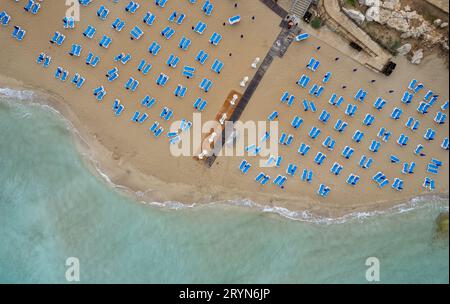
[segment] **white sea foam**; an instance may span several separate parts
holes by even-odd
[[[410,212],[418,209],[427,208],[436,208],[443,211],[449,211],[448,199],[438,195],[428,195],[415,197],[406,202],[394,206],[388,209],[382,210],[349,213],[340,217],[333,218],[315,215],[308,210],[294,211],[283,207],[275,206],[271,206],[259,204],[249,199],[244,199],[220,201],[214,201],[209,203],[195,204],[191,204],[175,201],[167,201],[163,202],[149,201],[144,199],[145,193],[141,191],[135,192],[125,186],[113,183],[110,177],[100,167],[99,163],[90,155],[86,153],[82,153],[83,157],[89,160],[96,170],[99,176],[107,183],[114,188],[130,193],[140,202],[147,205],[160,208],[166,208],[170,210],[182,210],[192,208],[202,208],[221,205],[224,206],[238,206],[256,210],[263,213],[275,214],[288,219],[299,221],[321,224],[339,224],[346,223],[350,221],[362,221],[377,216],[389,214]],[[28,101],[25,105],[29,105],[38,106],[46,110],[50,110],[54,113],[65,123],[69,130],[75,133],[82,141],[86,142],[70,121],[63,116],[59,111],[48,105],[33,101],[34,92],[25,90],[23,91],[6,88],[0,88],[0,97],[5,97],[12,100],[13,104],[22,106],[22,103],[17,103],[17,101]],[[25,118],[29,113],[24,113]]]

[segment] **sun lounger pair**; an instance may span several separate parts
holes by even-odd
[[[137,90],[135,89],[137,89],[139,85],[139,81],[135,79],[132,77],[130,77],[130,78],[125,85],[125,89],[127,90],[131,90],[133,92]]]
[[[156,18],[156,15],[152,14],[151,12],[147,12],[144,16],[143,19],[143,23],[144,23],[150,26],[153,25],[154,22]]]
[[[121,32],[125,25],[125,21],[119,18],[115,18],[117,19],[111,24],[112,28],[119,32]]]
[[[66,29],[71,29],[75,28],[75,21],[73,17],[67,17],[67,16],[63,18],[63,27]]]
[[[214,32],[210,38],[209,42],[213,45],[216,46],[217,46],[222,39],[222,36],[216,32]]]
[[[175,90],[174,89],[174,94],[176,97],[183,98],[185,95],[187,91],[187,87],[185,87],[179,84]]]
[[[424,150],[424,146],[422,144],[418,144],[414,151],[414,155],[415,154],[419,156],[425,156],[425,155],[422,151]]]
[[[443,105],[442,103],[441,110],[444,111],[448,110],[449,106],[449,101],[446,101]]]
[[[20,27],[18,26],[14,26],[14,28],[12,34],[11,34],[13,38],[17,39],[18,41],[22,41],[26,34],[26,31]]]
[[[71,82],[72,83],[78,88],[81,88],[85,82],[85,78],[81,76],[77,73],[76,73],[72,79]]]
[[[359,182],[360,178],[361,177],[352,173],[348,176],[348,177],[346,181],[346,183],[352,186],[358,185],[356,184]]]
[[[303,119],[298,116],[295,116],[291,123],[291,126],[295,129],[299,129],[299,128],[302,124],[303,123]]]
[[[161,73],[157,79],[156,81],[157,85],[164,87],[167,83],[169,79],[169,76],[165,75],[167,74]]]
[[[133,14],[135,13],[140,6],[138,2],[132,1],[131,0],[125,8],[125,11],[130,13]]]
[[[151,97],[151,96],[148,95],[144,97],[141,102],[141,105],[147,108],[150,108],[157,102],[156,99]]]
[[[120,100],[116,99],[115,100],[113,106],[113,111],[115,112],[115,116],[120,116],[124,110],[124,106],[121,104]]]
[[[377,137],[383,140],[384,142],[388,142],[389,139],[391,135],[391,132],[386,130],[387,129],[383,127],[382,126],[377,134]]]
[[[212,12],[213,11],[214,5],[211,1],[207,0],[206,0],[202,8],[202,11],[208,16],[210,16]]]
[[[321,134],[321,130],[318,128],[314,126],[313,126],[310,131],[309,133],[309,137],[313,138],[311,139],[315,139]]]
[[[167,2],[167,0],[155,0],[155,4],[160,7],[163,8],[164,8],[164,7]]]
[[[94,67],[99,63],[100,59],[100,57],[99,56],[95,56],[92,52],[90,52],[87,57],[86,60],[86,64],[91,66]]]
[[[203,65],[206,61],[208,57],[208,55],[204,50],[200,50],[198,54],[195,59]]]
[[[173,11],[169,17],[168,21],[172,23],[176,22],[179,25],[181,25],[184,20],[186,16],[185,14],[181,13],[179,14],[178,12],[174,11]]]
[[[224,63],[217,59],[216,58],[212,66],[211,67],[211,68],[215,73],[220,74],[223,68],[224,64]]]
[[[317,192],[320,196],[326,198],[329,194],[331,190],[331,189],[323,184],[322,183],[319,187],[318,191]]]
[[[345,114],[351,117],[355,117],[354,116],[358,108],[357,105],[352,104],[348,104],[346,110],[345,109]]]
[[[379,188],[383,188],[384,187],[388,184],[389,184],[389,180],[387,178],[382,172],[377,172],[371,179],[377,183]]]
[[[265,186],[270,179],[270,176],[262,172],[261,172],[256,176],[255,180],[258,184],[259,183],[264,186],[264,184]]]
[[[348,146],[345,146],[341,154],[344,158],[349,159],[350,159],[350,158],[353,154],[354,153],[354,149]]]
[[[414,117],[409,117],[406,122],[405,125],[405,126],[413,131],[416,131],[418,128],[420,124],[420,121],[415,119]]]
[[[190,79],[194,77],[195,71],[196,69],[194,67],[188,66],[184,66],[183,68],[182,75],[186,77],[188,79]]]
[[[313,175],[313,171],[312,170],[304,169],[301,176],[301,180],[305,182],[309,182],[308,183],[312,182]]]
[[[431,106],[430,104],[422,101],[423,102],[420,102],[418,107],[417,108],[417,112],[421,114],[427,114],[429,110],[429,109]]]
[[[251,164],[246,160],[244,159],[241,163],[239,167],[239,169],[243,174],[247,174],[249,169],[251,168]]]
[[[406,146],[409,140],[409,137],[405,135],[402,133],[399,137],[397,141],[397,144],[401,146]]]
[[[391,118],[395,120],[401,119],[400,118],[403,112],[400,108],[397,108],[395,107],[392,112],[391,114]]]
[[[168,59],[166,63],[169,67],[176,68],[177,64],[179,63],[180,59],[179,57],[174,55],[175,54],[171,54]]]
[[[308,153],[311,148],[310,146],[304,143],[302,143],[299,148],[298,151],[298,153],[302,155],[303,156],[304,156]]]
[[[11,19],[11,16],[8,15],[6,11],[2,11],[1,13],[0,11],[0,24],[4,26],[7,26],[9,23]]]
[[[179,43],[179,46],[182,50],[187,51],[191,43],[191,40],[190,40],[184,36],[183,36]]]
[[[434,191],[436,186],[435,185],[435,181],[429,177],[425,177],[424,184],[423,182],[423,187],[432,191]]]
[[[362,139],[364,136],[364,132],[360,131],[361,130],[356,130],[352,138],[356,143],[360,143]]]
[[[81,55],[82,47],[81,45],[77,44],[73,44],[71,50],[69,51],[69,55],[73,56],[78,57]]]
[[[106,76],[109,82],[111,82],[115,80],[119,77],[119,75],[118,71],[119,71],[117,67],[115,67],[113,68],[107,72]]]
[[[157,138],[163,133],[164,129],[162,126],[160,126],[159,122],[155,121],[151,127],[149,129],[152,134]]]
[[[131,120],[134,122],[139,122],[137,123],[143,124],[148,118],[148,114],[146,113],[142,113],[142,114],[138,111],[136,111],[133,116]]]
[[[141,72],[145,75],[147,75],[151,69],[152,67],[153,66],[144,59],[143,58],[137,68],[139,72]]]
[[[435,139],[436,131],[430,128],[428,128],[425,133],[424,138],[429,141],[431,141]]]
[[[439,111],[436,114],[436,115],[434,119],[435,122],[440,125],[445,123],[447,115]]]
[[[193,29],[194,31],[195,32],[201,35],[203,34],[207,27],[207,24],[202,22],[203,21],[199,21]]]
[[[148,50],[149,50],[149,53],[155,56],[157,55],[161,48],[161,44],[160,46],[156,41],[153,41]]]
[[[343,121],[340,119],[338,119],[334,127],[334,129],[340,133],[343,133],[348,125],[348,123],[344,121]]]
[[[359,166],[364,169],[369,169],[371,166],[373,162],[373,159],[368,157],[365,155],[363,155],[360,160],[359,162]]]
[[[402,98],[402,102],[406,104],[410,104],[411,103],[414,96],[413,94],[407,91],[405,91]]]
[[[138,40],[142,37],[144,33],[142,29],[141,29],[137,26],[135,26],[130,32],[130,39],[133,40]]]
[[[212,86],[212,81],[206,78],[204,78],[200,84],[199,87],[207,93],[210,89]]]
[[[329,120],[331,118],[331,114],[325,110],[323,110],[319,117],[319,119],[322,123],[326,124]]]
[[[373,107],[374,105],[374,108],[378,110],[382,110],[383,108],[387,103],[388,102],[380,97],[378,97],[376,101],[375,100]]]
[[[327,137],[322,144],[322,146],[326,148],[331,151],[333,151],[335,146],[336,142],[331,136],[327,136]]]
[[[398,191],[402,191],[404,186],[404,184],[403,180],[399,179],[400,178],[395,178],[393,183],[391,187],[396,190]]]
[[[370,114],[366,114],[365,119],[364,117],[363,124],[366,126],[370,126],[374,123],[375,119],[375,116],[374,116]]]
[[[294,139],[294,135],[285,133],[283,132],[280,137],[280,141],[279,139],[280,144],[287,146],[290,146],[292,143]]]
[[[334,106],[339,107],[342,103],[344,100],[345,99],[341,96],[339,96],[339,99],[337,95],[333,93],[329,100],[329,103]]]
[[[169,26],[167,26],[161,31],[161,35],[167,39],[169,40],[175,33],[175,30]]]
[[[104,20],[102,21],[106,20],[109,14],[109,10],[103,5],[101,5],[97,12],[97,17],[98,15],[99,19]]]
[[[41,5],[36,1],[32,0],[28,0],[27,4],[24,6],[24,10],[27,12],[29,12],[35,15],[39,12]]]
[[[310,81],[310,77],[306,76],[308,75],[303,74],[296,83],[298,85],[303,88],[306,88]]]
[[[361,102],[365,102],[364,101],[367,95],[367,92],[362,89],[359,89],[356,94],[355,93],[354,99]]]
[[[441,144],[441,148],[445,150],[449,150],[449,138],[447,137],[445,137],[442,142]]]
[[[343,170],[343,166],[336,162],[335,162],[331,168],[330,171],[331,173],[337,176],[340,175],[341,171]]]
[[[164,107],[161,112],[160,114],[160,118],[162,118],[166,121],[168,121],[172,118],[173,114],[173,110],[169,109],[171,108],[165,107]]]
[[[295,96],[286,91],[286,93],[285,91],[280,99],[281,103],[286,104],[289,106],[290,106],[294,103],[295,99]]]
[[[104,35],[99,43],[99,46],[104,48],[107,49],[111,43],[112,41],[112,39],[106,35]]]
[[[104,87],[102,86],[95,88],[93,91],[94,96],[96,96],[96,98],[98,101],[102,101],[104,97],[107,93]]]
[[[96,28],[90,25],[88,25],[88,26],[84,32],[83,33],[84,36],[90,39],[92,39],[94,36],[96,32]]]
[[[296,172],[298,168],[298,166],[292,163],[291,162],[288,166],[287,171],[286,169],[286,174],[290,175],[291,176],[295,176]]]
[[[55,74],[54,73],[55,78],[60,80],[64,82],[66,81],[69,75],[69,72],[63,68],[61,67],[57,67]]]
[[[65,35],[61,34],[60,32],[56,31],[53,36],[51,40],[50,39],[50,43],[54,44],[55,43],[59,46],[61,46],[65,39],[66,38]]]
[[[302,106],[303,106],[305,112],[311,110],[312,112],[316,112],[317,110],[315,103],[311,101],[308,102],[305,98],[302,102]]]
[[[306,67],[311,70],[315,72],[318,68],[320,65],[320,61],[315,59],[315,58],[312,57]]]
[[[281,188],[282,189],[284,189],[284,184],[286,183],[287,179],[287,177],[282,175],[278,175],[273,181],[273,185],[274,184]]]
[[[416,164],[415,162],[407,163],[405,162],[403,165],[402,169],[402,173],[405,174],[413,174],[414,172],[415,166],[416,168]]]
[[[92,1],[93,0],[79,0],[79,3],[84,6],[88,6]]]
[[[381,143],[375,140],[372,140],[372,141],[369,148],[370,151],[376,153],[378,152],[381,146]]]
[[[318,152],[315,157],[314,160],[315,163],[320,166],[321,165],[322,165],[327,156],[323,153],[322,152]]]
[[[258,145],[253,144],[251,145],[250,145],[246,147],[245,146],[245,151],[250,154],[252,154],[256,156],[257,155],[261,152],[262,148],[257,146]]]
[[[420,91],[420,90],[424,88],[424,85],[421,83],[417,83],[419,82],[415,79],[412,79],[408,87],[408,89],[414,93],[416,93]]]
[[[52,60],[52,57],[48,56],[47,54],[42,52],[38,57],[36,61],[37,64],[42,64],[43,66],[43,67],[47,68],[50,64]]]

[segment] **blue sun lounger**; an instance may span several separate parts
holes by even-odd
[[[394,181],[393,185],[392,183],[392,188],[398,191],[402,191],[403,190],[403,186],[404,184],[403,180],[399,179],[400,178],[395,178]]]
[[[364,101],[367,95],[367,92],[362,89],[359,89],[356,94],[355,93],[354,99],[361,102],[365,102]]]
[[[75,28],[75,21],[73,17],[66,17],[68,16],[64,17],[63,22],[63,27],[66,29],[71,29]]]
[[[168,59],[166,63],[169,67],[176,68],[176,67],[180,60],[181,59],[173,54],[171,54]]]
[[[167,2],[167,0],[155,0],[155,4],[160,7],[163,8],[164,8],[164,7]]]
[[[161,31],[161,35],[167,39],[168,40],[172,37],[175,32],[176,31],[172,28],[168,26]]]
[[[150,63],[146,63],[148,62],[144,59],[142,59],[137,69],[139,70],[137,71],[144,73],[142,74],[147,75],[150,70],[151,70],[152,66]]]
[[[187,87],[185,87],[179,84],[175,90],[174,91],[174,95],[177,97],[183,98],[185,95],[187,91]]]
[[[298,153],[303,156],[304,156],[308,153],[311,148],[310,146],[304,143],[302,143],[299,148],[298,151]]]
[[[121,32],[125,25],[125,21],[121,20],[123,19],[118,18],[111,24],[112,28],[119,32]]]
[[[326,158],[326,155],[321,152],[318,152],[315,158],[314,157],[314,162],[316,162],[316,164],[320,166],[320,164],[321,166]]]
[[[344,100],[345,99],[341,96],[340,95],[338,99],[338,96],[334,93],[333,93],[329,100],[329,104],[330,104],[334,106],[339,107],[342,103]]]
[[[208,16],[210,16],[212,12],[213,11],[214,5],[211,1],[207,0],[206,0],[202,8],[202,11]]]
[[[401,116],[403,112],[401,109],[395,107],[393,110],[393,112],[391,114],[391,118],[395,120],[398,120]]]
[[[234,25],[240,22],[241,21],[241,17],[238,15],[234,15],[236,16],[233,16],[228,19],[228,23],[231,25]]]
[[[274,121],[277,117],[278,119],[279,113],[277,111],[273,111],[268,117],[268,121]]]
[[[359,182],[360,178],[361,177],[352,173],[348,176],[348,177],[346,181],[346,183],[352,186],[358,185],[356,184]]]
[[[297,84],[301,87],[304,88],[306,88],[310,81],[310,77],[306,76],[308,75],[303,74],[296,83]]]
[[[96,96],[96,98],[98,101],[102,101],[104,97],[107,93],[104,87],[102,86],[99,87],[94,89],[93,92],[94,96]]]
[[[295,129],[299,129],[299,128],[302,124],[303,123],[303,119],[298,116],[295,116],[291,123],[291,126]]]
[[[91,66],[94,67],[99,63],[100,59],[100,57],[99,56],[95,56],[92,52],[90,52],[87,57],[86,60],[86,64]]]
[[[241,163],[239,167],[239,169],[243,174],[247,174],[249,169],[251,168],[251,164],[246,160],[244,159]]]
[[[194,109],[199,110],[201,113],[204,110],[207,104],[207,101],[199,97],[194,103]]]
[[[153,25],[154,22],[156,18],[156,15],[152,14],[151,12],[147,12],[144,16],[143,19],[143,23],[147,24],[149,26]]]
[[[428,128],[425,133],[424,138],[429,141],[430,141],[434,140],[436,133],[436,131],[430,128]]]
[[[165,74],[161,73],[158,78],[156,82],[158,85],[164,87],[169,79],[169,78],[170,77]]]
[[[304,169],[301,176],[301,180],[304,182],[306,182],[310,183],[312,180],[313,176],[313,172],[312,170]]]
[[[348,146],[345,146],[341,154],[344,158],[349,159],[350,159],[350,158],[353,154],[354,153],[354,149]]]
[[[439,125],[444,124],[446,120],[447,116],[447,115],[439,111],[438,111],[435,116],[434,121]]]
[[[313,138],[311,139],[315,139],[321,134],[321,130],[318,128],[314,126],[313,126],[310,131],[309,133],[309,137]]]
[[[361,130],[356,130],[352,138],[356,143],[360,143],[362,139],[364,136],[364,132],[359,131]]]
[[[11,19],[11,16],[8,15],[6,11],[2,11],[1,13],[0,11],[0,24],[4,25],[2,26],[7,26],[9,23]]]
[[[449,150],[449,138],[447,137],[445,137],[442,142],[441,144],[441,148],[445,150]]]
[[[370,151],[376,153],[378,152],[381,146],[381,143],[375,140],[372,140],[371,144],[369,148]]]
[[[188,78],[189,79],[193,78],[194,77],[195,69],[194,67],[188,66],[184,66],[183,68],[182,75]]]
[[[405,91],[402,98],[402,102],[405,104],[407,104],[411,103],[414,95],[411,93],[407,91]]]
[[[133,40],[139,40],[142,36],[145,33],[137,26],[135,26],[130,32],[130,39]]]
[[[295,37],[295,40],[298,42],[305,40],[308,38],[309,38],[309,34],[305,32],[303,33],[302,33],[299,35]]]
[[[323,110],[319,117],[319,119],[322,123],[326,124],[330,118],[331,116],[331,114],[325,110]]]
[[[423,187],[432,191],[436,190],[435,189],[435,181],[429,177],[427,175],[424,180]]]
[[[360,160],[359,162],[359,166],[364,169],[369,169],[371,166],[373,162],[373,159],[371,158],[369,158],[365,155],[363,155]]]
[[[401,146],[406,146],[408,142],[409,139],[408,136],[407,136],[402,133],[399,137],[397,141],[397,144]]]
[[[343,168],[343,166],[336,162],[335,162],[331,168],[330,171],[331,173],[337,176],[342,172]]]
[[[346,110],[345,109],[345,114],[351,117],[355,117],[354,116],[358,108],[357,105],[352,104],[348,104]]]

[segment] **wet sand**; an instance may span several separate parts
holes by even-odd
[[[177,201],[185,203],[202,203],[227,200],[250,199],[263,205],[285,207],[291,210],[308,210],[321,215],[336,216],[355,211],[387,208],[397,203],[425,193],[421,185],[426,174],[426,166],[432,155],[445,163],[438,176],[433,176],[437,184],[437,193],[448,193],[448,153],[439,147],[443,137],[448,137],[448,125],[438,126],[432,121],[438,106],[448,99],[448,71],[438,58],[429,57],[419,66],[412,66],[402,58],[396,58],[398,68],[391,77],[379,75],[361,66],[315,36],[301,43],[293,43],[284,58],[275,58],[240,120],[265,120],[274,109],[280,111],[280,130],[296,135],[291,148],[279,147],[284,162],[281,168],[259,169],[256,165],[259,159],[246,156],[255,166],[244,177],[237,168],[243,157],[219,157],[213,167],[209,168],[191,157],[172,157],[169,151],[169,144],[165,134],[158,139],[150,135],[148,129],[155,120],[161,121],[159,114],[165,105],[175,111],[173,120],[192,119],[194,101],[199,97],[207,99],[208,105],[202,115],[202,121],[213,120],[231,90],[244,91],[238,84],[244,76],[252,77],[256,71],[250,67],[255,57],[263,58],[280,31],[279,24],[281,20],[260,2],[253,0],[240,2],[237,9],[232,1],[217,1],[213,15],[207,18],[198,5],[169,1],[164,9],[158,8],[152,3],[143,4],[133,16],[123,10],[125,4],[104,3],[111,11],[107,21],[100,21],[95,13],[101,3],[81,8],[81,19],[74,30],[63,30],[62,21],[66,8],[63,3],[50,5],[46,2],[37,16],[32,16],[23,10],[23,3],[5,2],[0,9],[5,9],[13,18],[10,26],[0,28],[0,75],[21,81],[14,83],[0,78],[1,87],[9,86],[36,89],[53,96],[48,101],[65,115],[74,125],[86,142],[83,149],[98,161],[99,168],[108,175],[112,182],[139,192],[143,201]],[[409,114],[419,118],[414,105],[405,106],[399,101],[411,78],[417,78],[440,96],[436,106],[421,121],[420,130],[414,133],[403,126]],[[312,184],[302,183],[298,175],[289,179],[284,191],[270,183],[263,188],[253,180],[260,171],[267,171],[273,178],[278,174],[285,175],[288,162],[298,163],[299,169],[310,168],[315,174]],[[319,111],[313,115],[302,111],[300,101],[305,98],[311,99],[308,90],[299,88],[295,83],[304,72],[312,77],[311,83],[320,83],[325,71],[333,71],[333,76],[321,98],[316,100]],[[400,193],[388,187],[380,191],[370,178],[378,171],[383,171],[391,181],[397,176],[405,181],[405,189]],[[53,75],[57,66],[62,66],[73,75],[76,71],[88,79],[80,91],[68,81],[64,83],[55,79]],[[394,133],[389,143],[383,144],[378,154],[369,153],[368,146],[382,125],[387,126]],[[412,152],[418,143],[424,143],[423,134],[428,126],[438,130],[437,140],[425,144],[427,157],[417,158]],[[401,173],[401,165],[391,165],[387,157],[392,153],[400,156],[403,162],[416,161],[416,174],[406,176]],[[173,9],[186,13],[188,17],[181,26],[171,25],[167,19]],[[16,23],[28,31],[23,43],[13,40],[9,35]],[[53,62],[48,70],[34,63],[42,50],[53,57]],[[332,91],[344,96],[345,102],[337,111],[327,103]],[[374,157],[374,166],[366,172],[357,166],[362,153]],[[351,123],[345,134],[337,134],[331,127],[338,117]],[[90,50],[103,58],[95,69],[84,64],[85,57]],[[296,95],[296,103],[290,108],[280,103],[279,99],[284,90]],[[134,111],[147,112],[150,118],[143,126],[130,121]],[[157,21],[151,28],[142,24],[141,18],[148,9],[157,15]],[[130,41],[129,32],[133,25],[139,25],[146,32],[139,41]],[[136,70],[141,58],[148,60],[154,66],[146,77]],[[140,80],[140,86],[134,94],[123,88],[130,75]],[[320,146],[328,133],[337,140],[337,148],[331,152]],[[48,43],[57,29],[68,37],[61,47]],[[165,62],[171,52],[181,57],[182,61],[175,70],[166,66]],[[321,67],[314,74],[304,67],[312,55],[321,61]],[[195,78],[188,80],[180,75],[184,64],[197,67]],[[204,68],[193,59],[201,48],[211,54]],[[140,101],[147,94],[159,100],[157,104],[150,110],[142,108]],[[382,112],[376,112],[371,104],[380,95],[390,102]],[[209,68],[215,57],[226,63],[221,75],[214,74]],[[164,46],[158,56],[152,57],[146,49],[154,39]],[[112,104],[116,97],[127,107],[120,118],[114,116]],[[359,110],[354,118],[347,118],[344,114],[346,103],[358,103]],[[108,93],[100,104],[92,94],[92,90],[100,85],[104,85]],[[333,188],[329,197],[324,200],[315,193],[322,182]],[[215,83],[209,93],[201,92],[197,85],[205,76]],[[323,108],[333,112],[328,126],[322,126],[317,118]],[[115,32],[110,26],[116,17],[127,20],[127,25],[121,33]],[[72,43],[80,43],[83,47],[82,57],[76,58],[67,55]],[[113,66],[118,66],[120,78],[109,84],[104,75]],[[344,182],[351,171],[361,176],[361,181],[355,189]],[[168,41],[160,36],[160,32],[167,24],[173,26],[177,33]],[[112,61],[121,52],[132,52],[132,60],[126,65]],[[201,19],[209,25],[203,37],[190,29]],[[234,27],[221,25],[227,18],[236,14],[241,14],[242,22]],[[188,92],[182,100],[173,96],[173,91],[178,83],[188,87]],[[366,102],[362,104],[353,100],[353,95],[361,87],[368,91]],[[215,30],[224,36],[218,47],[212,47],[207,40]],[[114,39],[108,51],[99,47],[98,42],[104,33]],[[155,80],[161,71],[171,77],[165,89],[156,85]],[[93,41],[83,37],[82,33],[89,23],[98,29]],[[300,158],[296,152],[301,141],[312,146],[306,158]],[[193,40],[188,52],[181,51],[177,45],[183,35]],[[355,153],[350,160],[345,160],[339,155],[345,145],[355,147]],[[323,128],[323,134],[313,142],[307,135],[313,125]],[[377,118],[373,126],[369,128],[361,124],[366,113],[375,113]],[[395,142],[401,132],[411,137],[408,146],[401,149]],[[394,106],[401,107],[404,111],[401,120],[394,122],[389,116]],[[339,178],[328,171],[335,160],[345,167]],[[366,135],[360,144],[352,143],[351,138],[355,129],[363,130]],[[319,167],[312,160],[319,150],[328,154],[325,163]],[[305,121],[298,131],[288,126],[295,115],[301,116]],[[376,84],[369,84],[371,79],[377,79]],[[396,90],[392,95],[387,92],[391,88]],[[167,130],[171,124],[164,122],[164,126]],[[337,64],[334,60],[335,56],[341,58]],[[351,72],[357,66],[358,72]]]

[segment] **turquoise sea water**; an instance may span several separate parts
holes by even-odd
[[[244,207],[220,205],[174,210],[144,205],[126,197],[109,186],[89,170],[76,150],[68,127],[55,113],[47,108],[1,97],[0,93],[0,283],[11,282],[65,283],[66,261],[67,257],[77,257],[80,262],[81,283],[107,282],[111,283],[367,283],[365,262],[368,257],[377,257],[380,262],[380,278],[382,283],[449,283],[449,254],[448,239],[436,239],[434,231],[434,220],[441,211],[448,210],[448,201],[435,199],[431,202],[418,202],[412,211],[350,220],[340,224],[319,224],[292,220]]]

